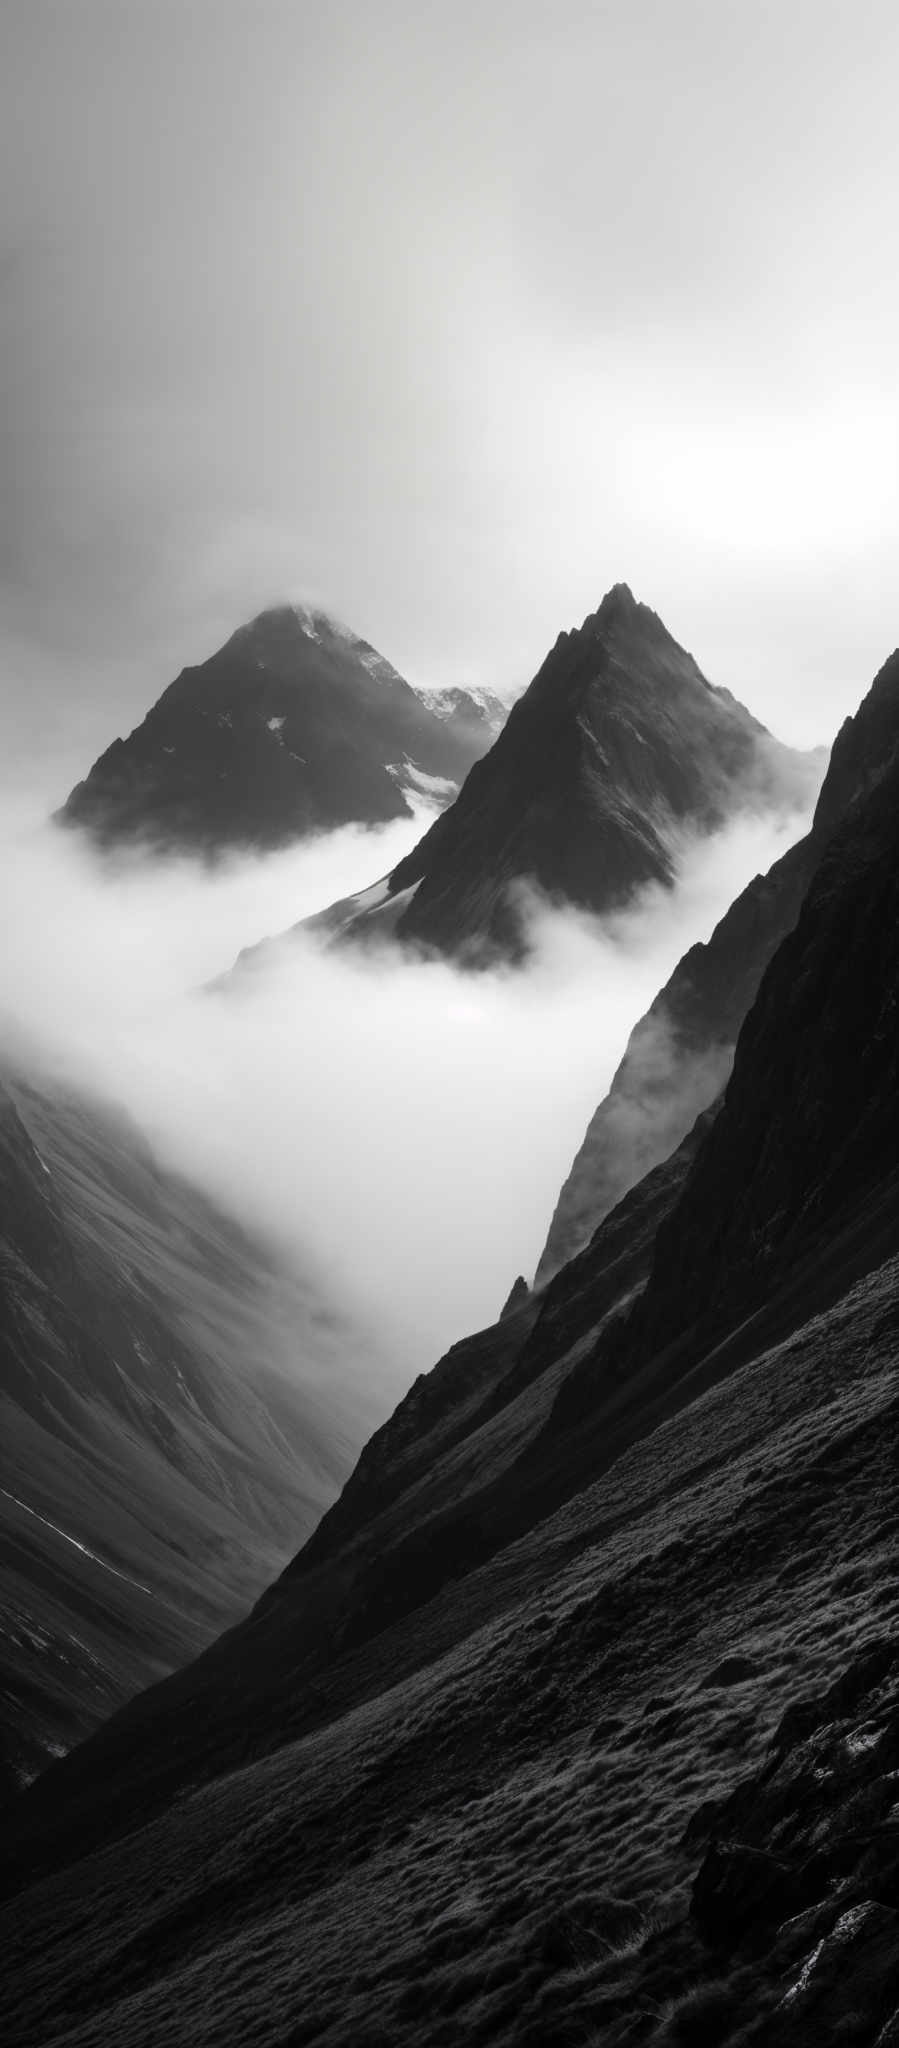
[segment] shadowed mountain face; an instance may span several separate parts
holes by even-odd
[[[127,1696],[186,1660],[245,1610],[330,1501],[347,1469],[367,1418],[343,1412],[333,1389],[316,1383],[348,1338],[336,1326],[331,1332],[312,1286],[304,1289],[187,1184],[162,1172],[130,1120],[92,1100],[7,1078],[0,1090],[0,1405],[3,1452],[0,1485],[0,1773],[7,1791],[85,1734]]]
[[[235,633],[206,663],[183,671],[126,741],[118,738],[73,791],[58,818],[86,828],[105,847],[144,841],[168,850],[211,853],[247,846],[281,847],[307,834],[354,822],[379,823],[410,815],[410,794],[448,801],[474,761],[491,746],[506,710],[490,693],[447,692],[432,698],[417,694],[376,650],[323,615],[301,607],[283,607],[263,614]]]
[[[822,1238],[843,1244],[851,1265],[860,1247],[866,1258],[880,1230],[891,1243],[899,1205],[899,770],[895,761],[834,833],[811,883],[797,925],[774,956],[738,1041],[738,1056],[724,1105],[693,1170],[677,1212],[659,1234],[651,1281],[625,1341],[629,1356],[664,1347],[678,1359],[705,1353],[718,1330],[785,1284],[810,1303],[825,1277],[817,1273],[817,1248]],[[763,1103],[757,1099],[756,1081],[764,1075]]]
[[[680,834],[719,827],[739,806],[781,807],[795,800],[801,774],[812,787],[817,764],[779,745],[728,692],[714,689],[652,611],[618,584],[578,631],[561,634],[532,684],[513,709],[495,748],[471,773],[456,801],[394,872],[373,919],[362,901],[359,934],[392,929],[403,940],[480,961],[521,952],[523,941],[521,890],[530,888],[591,913],[621,908],[645,883],[671,883]],[[346,927],[351,906],[340,905],[335,923]]]
[[[599,1222],[641,1176],[669,1153],[727,1082],[737,1036],[773,952],[795,924],[812,874],[851,802],[873,782],[899,741],[899,654],[894,654],[881,670],[859,710],[838,733],[809,834],[743,892],[717,926],[708,943],[692,946],[633,1033],[607,1095],[598,1107],[560,1195],[534,1283],[540,1287],[586,1243]]]
[[[899,1254],[896,1008],[899,998],[899,762],[853,802],[819,862],[794,931],[773,955],[739,1038],[726,1098],[616,1209],[542,1297],[520,1299],[493,1329],[456,1347],[371,1442],[339,1502],[249,1619],[189,1668],[131,1705],[30,1789],[9,1832],[15,1883],[35,1879],[26,1912],[6,1916],[6,2027],[16,2042],[151,2042],[434,2043],[761,2043],[885,2048],[899,2025],[899,1873],[895,1837],[899,1393],[895,1373]]]

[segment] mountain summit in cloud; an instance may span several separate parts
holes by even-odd
[[[741,809],[789,811],[813,792],[823,767],[820,754],[804,755],[779,743],[727,690],[714,687],[651,609],[635,599],[627,584],[616,584],[578,630],[562,632],[487,755],[473,767],[456,801],[437,819],[415,849],[381,883],[327,911],[320,922],[352,937],[380,936],[391,929],[401,940],[482,964],[496,957],[518,957],[526,950],[525,914],[528,891],[594,915],[622,909],[647,883],[672,884],[684,835],[714,831]]]
[[[410,815],[410,797],[423,794],[446,803],[475,760],[489,748],[505,716],[505,707],[488,692],[417,693],[371,645],[318,610],[288,605],[264,612],[240,629],[205,663],[183,670],[127,739],[116,739],[70,795],[59,816],[64,823],[85,827],[102,846],[143,842],[178,852],[216,853],[239,847],[273,848],[349,822],[377,824]]]

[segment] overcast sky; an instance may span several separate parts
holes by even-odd
[[[714,681],[727,683],[786,738],[827,740],[899,637],[895,571],[899,522],[899,269],[897,250],[899,13],[890,0],[585,0],[268,5],[265,0],[5,0],[0,125],[2,245],[3,687],[6,758],[37,757],[51,782],[133,723],[183,663],[203,657],[247,614],[279,596],[315,595],[372,639],[415,682],[483,681],[508,693],[523,687],[561,627],[579,622],[620,577],[656,608]]]

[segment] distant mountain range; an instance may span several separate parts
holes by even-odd
[[[263,613],[239,630],[204,664],[183,670],[127,739],[116,739],[72,792],[57,817],[63,824],[84,827],[103,848],[143,843],[170,851],[215,854],[241,847],[273,848],[346,823],[377,824],[410,815],[410,801],[425,795],[433,803],[447,803],[476,760],[490,747],[506,716],[506,707],[489,690],[416,692],[372,646],[319,611],[300,606],[284,606]]]
[[[742,808],[784,812],[815,793],[823,769],[822,753],[802,754],[779,743],[726,690],[714,688],[649,607],[636,601],[626,585],[616,585],[578,631],[562,633],[486,756],[472,769],[457,798],[432,825],[413,852],[370,888],[333,906],[307,923],[345,939],[394,938],[477,965],[524,955],[528,941],[528,906],[534,895],[593,914],[621,909],[648,883],[671,884],[685,835],[712,831]]]
[[[608,2048],[667,2043],[888,2048],[899,2030],[899,1904],[895,1818],[899,1723],[899,1397],[895,1368],[899,1283],[899,652],[836,744],[791,929],[770,947],[736,1041],[730,1080],[673,1151],[628,1191],[539,1296],[518,1288],[497,1325],[457,1344],[372,1437],[339,1499],[247,1620],[45,1772],[9,1816],[7,1887],[25,1893],[4,1917],[6,2026],[19,2043],[117,2036],[130,2043],[263,2040],[402,2048],[475,2039],[513,2048],[595,2039]]]

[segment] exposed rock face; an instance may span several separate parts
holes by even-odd
[[[398,938],[480,964],[497,957],[520,957],[527,944],[526,896],[529,889],[592,913],[622,907],[645,883],[672,882],[678,838],[686,830],[710,831],[744,803],[770,808],[794,798],[800,776],[813,788],[818,764],[779,745],[728,692],[713,688],[647,605],[637,603],[626,585],[616,585],[578,631],[562,634],[510,717],[491,754],[473,770],[456,801],[389,877],[389,895],[402,901],[391,928]],[[368,930],[384,930],[381,916]]]
[[[214,853],[240,846],[277,847],[313,832],[355,821],[378,823],[409,815],[409,794],[447,802],[472,765],[492,745],[505,710],[489,693],[452,692],[452,702],[417,694],[376,650],[317,611],[287,605],[254,618],[202,665],[184,670],[127,740],[117,739],[71,794],[59,817],[64,823],[84,826],[103,847],[144,841],[169,850]]]
[[[823,1693],[795,1703],[777,1729],[762,1768],[702,1818],[701,1827],[712,1836],[692,1889],[692,1915],[706,1940],[732,1957],[741,1951],[762,1957],[762,1970],[775,1995],[765,2038],[796,2045],[837,2038],[890,2040],[887,2029],[899,2021],[899,1833],[896,1817],[896,1774],[899,1767],[899,1648],[889,1638],[873,1641]]]
[[[899,654],[883,666],[858,712],[840,730],[819,798],[811,832],[740,895],[705,944],[692,947],[634,1031],[607,1096],[595,1112],[558,1202],[534,1284],[541,1285],[583,1246],[600,1220],[635,1181],[669,1153],[728,1079],[737,1035],[776,947],[794,926],[810,880],[827,843],[851,803],[872,784],[899,742]]]

